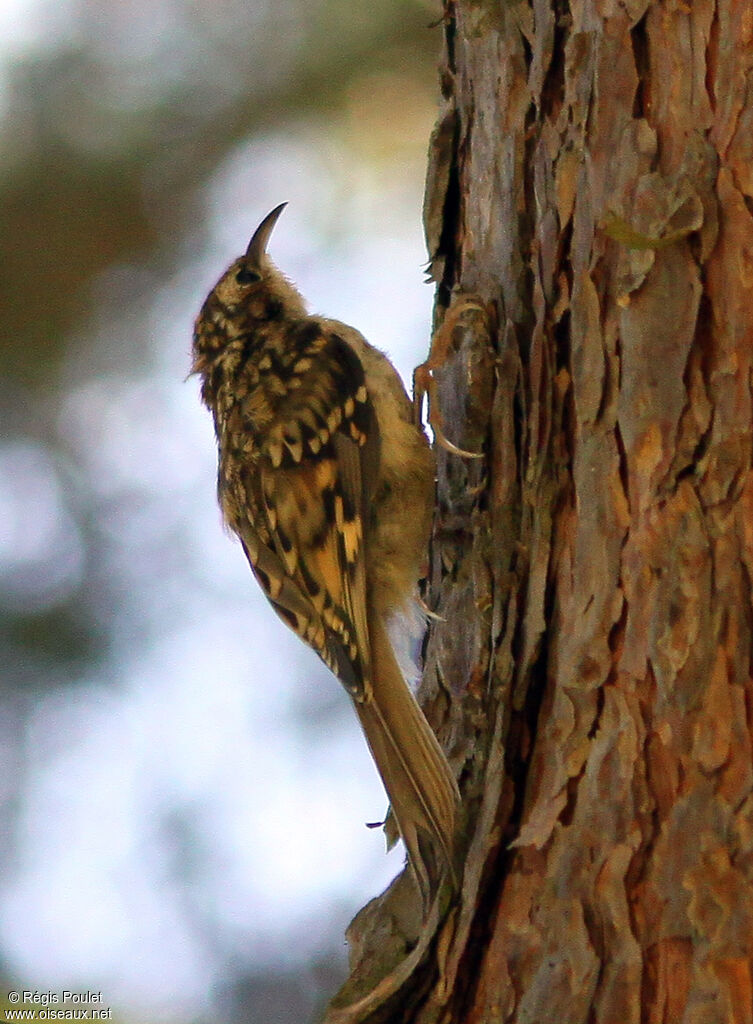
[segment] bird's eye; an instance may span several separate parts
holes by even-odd
[[[242,285],[256,283],[261,280],[261,274],[246,267],[241,267],[237,272],[235,276],[236,282]]]

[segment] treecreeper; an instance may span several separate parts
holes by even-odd
[[[230,265],[208,296],[195,323],[192,369],[201,376],[201,398],[213,415],[218,448],[218,497],[225,522],[238,536],[257,581],[279,616],[320,656],[349,693],[386,791],[427,911],[443,877],[451,879],[459,794],[455,778],[439,743],[404,678],[388,636],[387,624],[412,602],[428,543],[434,500],[434,458],[424,433],[414,422],[411,403],[393,364],[355,329],[340,322],[308,314],[302,296],[274,265],[265,250],[284,203],[262,220],[243,255]]]

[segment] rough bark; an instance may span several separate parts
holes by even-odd
[[[437,910],[423,930],[405,920],[406,877],[354,922],[354,976],[329,1010],[328,1021],[497,1022],[742,1024],[753,1019],[753,691],[751,679],[753,540],[751,361],[753,344],[753,13],[748,0],[570,0],[492,3],[460,0],[446,4],[443,106],[432,143],[425,216],[437,296],[437,326],[431,364],[443,431],[453,443],[485,457],[471,460],[441,450],[429,604],[441,615],[427,644],[424,690],[430,716],[460,774],[466,811],[462,892]]]

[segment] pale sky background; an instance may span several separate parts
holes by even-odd
[[[197,380],[186,380],[193,318],[212,283],[246,244],[258,221],[281,200],[288,203],[268,250],[317,312],[349,322],[391,355],[406,380],[427,351],[433,292],[423,281],[425,254],[420,218],[426,147],[435,109],[429,90],[399,112],[400,84],[386,79],[361,82],[333,121],[306,119],[239,144],[201,188],[196,230],[176,239],[176,267],[166,281],[140,265],[113,266],[96,282],[97,320],[69,355],[63,376],[69,383],[54,426],[69,455],[65,471],[44,447],[18,435],[0,444],[0,572],[8,572],[20,600],[46,600],[82,577],[86,555],[64,482],[72,476],[91,499],[101,525],[102,567],[118,596],[116,641],[87,677],[41,694],[25,723],[21,759],[17,747],[0,748],[4,778],[23,774],[23,793],[12,838],[13,854],[0,875],[0,945],[6,973],[27,988],[101,988],[107,1002],[134,1019],[152,1022],[200,1019],[212,1013],[212,995],[230,961],[241,960],[273,966],[327,955],[354,913],[402,868],[403,848],[386,857],[381,833],[363,827],[385,813],[386,800],[344,693],[321,665],[276,618],[257,589],[239,546],[223,533],[215,500],[215,449],[210,416],[199,404]],[[5,71],[14,60],[77,38],[76,3],[5,0],[0,5],[0,115]],[[155,50],[159,21],[138,35],[123,3],[122,32],[112,60]],[[394,102],[395,124],[376,124],[364,138],[361,114],[383,88]]]

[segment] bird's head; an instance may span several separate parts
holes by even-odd
[[[266,252],[268,242],[277,220],[287,204],[283,202],[270,212],[257,227],[244,254],[236,259],[220,278],[208,296],[196,321],[194,333],[192,373],[206,372],[231,341],[240,336],[261,328],[264,324],[296,319],[306,315],[305,305],[299,293],[276,267]]]

